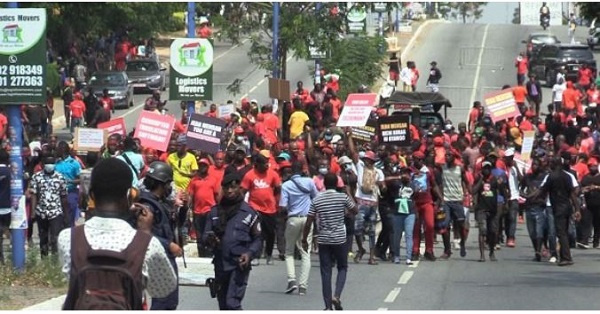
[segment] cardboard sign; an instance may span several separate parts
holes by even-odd
[[[361,127],[365,126],[376,103],[377,105],[378,95],[374,93],[369,94],[349,94],[346,100],[344,107],[337,123],[337,127]]]
[[[493,123],[518,116],[520,115],[520,112],[515,101],[513,94],[512,89],[507,89],[505,90],[489,93],[485,95],[485,106],[487,110],[490,114],[490,117]]]
[[[528,131],[524,132],[523,140],[521,148],[521,159],[525,162],[529,162],[531,158],[531,155],[533,148],[535,133],[535,131]]]
[[[373,119],[368,119],[366,125],[362,127],[352,127],[352,138],[358,145],[362,145],[366,143],[372,143],[377,135],[377,120]]]
[[[220,105],[218,108],[218,117],[221,118],[226,118],[230,116],[231,114],[231,113],[235,112],[235,108],[234,104],[227,104],[223,105]]]
[[[105,129],[107,132],[109,136],[113,134],[120,134],[126,137],[127,133],[124,118],[120,117],[122,118],[118,118],[102,123],[98,124],[97,127],[99,129]]]
[[[74,149],[77,151],[100,151],[106,140],[108,136],[106,129],[82,128],[76,128],[75,136],[74,141]]]
[[[226,122],[220,119],[197,114],[193,114],[190,119],[187,134],[187,147],[191,149],[198,150],[207,153],[213,154],[219,151],[224,128],[226,127]]]
[[[168,146],[175,122],[175,118],[171,116],[168,116],[148,111],[142,111],[138,119],[136,126],[134,137],[140,139],[142,146],[155,149],[161,151],[166,151]]]
[[[379,139],[382,144],[397,145],[403,147],[410,146],[411,140],[409,125],[409,116],[396,116],[380,117],[378,121],[379,127]]]
[[[288,80],[284,80],[272,78],[268,78],[268,86],[269,98],[276,99],[284,101],[290,101],[290,83]]]

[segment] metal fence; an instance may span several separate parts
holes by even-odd
[[[504,54],[504,48],[496,47],[459,47],[459,58],[458,62],[461,69],[467,67],[475,67],[479,64],[485,68],[500,69],[500,70],[504,69],[504,65],[501,58]],[[481,53],[481,60],[478,59]]]

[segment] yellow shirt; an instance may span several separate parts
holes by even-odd
[[[179,158],[176,152],[169,155],[167,159],[167,163],[172,167],[174,175],[173,176],[173,180],[177,189],[186,190],[192,178],[182,175],[185,174],[190,174],[194,171],[198,170],[198,167],[196,159],[194,155],[188,152],[183,158]]]
[[[295,111],[290,117],[288,124],[289,124],[290,128],[290,138],[293,139],[297,138],[299,135],[303,133],[304,127],[306,122],[310,120],[308,116],[305,112],[301,111]]]

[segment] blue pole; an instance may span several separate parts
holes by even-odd
[[[9,122],[9,127],[8,132],[11,150],[10,153],[10,161],[11,167],[17,167],[11,176],[11,204],[13,208],[19,208],[20,201],[23,196],[23,179],[22,140],[23,128],[21,118],[21,110],[19,105],[8,105],[7,111]],[[12,259],[13,268],[20,273],[25,270],[25,231],[21,228],[11,229]],[[18,2],[7,2],[7,8],[18,9]]]
[[[273,32],[272,55],[272,59],[274,63],[273,70],[273,78],[280,78],[278,59],[279,59],[279,24],[280,6],[280,2],[273,2],[273,21],[272,19],[273,26]]]
[[[195,26],[195,19],[196,13],[195,6],[195,2],[188,2],[187,15],[188,13],[187,20],[187,37],[190,38],[195,38],[196,33]],[[187,112],[188,120],[191,115],[195,113],[195,102],[193,101],[188,101],[187,106]]]
[[[395,28],[395,32],[398,32],[399,30],[399,22],[400,24],[399,16],[399,12],[400,10],[397,6],[396,8],[396,15]]]
[[[315,59],[315,84],[319,84],[321,83],[320,66],[320,59]],[[317,2],[316,5],[316,14],[319,15],[319,13],[322,7],[322,3],[321,2]]]

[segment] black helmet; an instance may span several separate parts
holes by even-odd
[[[155,161],[150,165],[146,176],[155,180],[165,183],[173,180],[173,171],[169,165],[163,162],[159,161]]]

